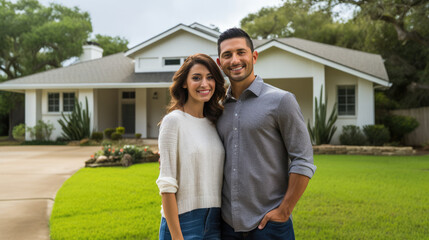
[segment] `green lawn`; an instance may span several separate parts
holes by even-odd
[[[318,168],[306,191],[294,211],[294,226],[297,239],[426,239],[429,234],[429,156],[398,157],[349,156],[317,155],[314,160]],[[128,168],[108,168],[82,169],[69,179],[58,192],[50,221],[51,239],[157,239],[160,216],[161,201],[155,181],[159,172],[157,162],[132,166]]]

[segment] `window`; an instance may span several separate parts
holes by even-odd
[[[164,65],[167,66],[175,66],[180,65],[181,61],[181,59],[179,58],[175,58],[173,59],[164,59]]]
[[[337,94],[338,98],[338,115],[355,115],[355,86],[338,86],[338,90]]]
[[[135,99],[135,92],[122,92],[122,99]]]
[[[75,93],[71,92],[67,93],[63,93],[63,111],[65,112],[69,112],[73,111],[74,107],[75,99]]]
[[[60,94],[58,93],[48,93],[48,112],[59,112]]]

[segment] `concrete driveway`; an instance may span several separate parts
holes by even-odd
[[[56,193],[60,188],[65,180],[78,170],[84,166],[84,161],[88,159],[90,155],[100,149],[100,147],[53,146],[9,146],[5,147],[0,147],[0,239],[17,240],[37,240],[41,239],[45,240],[49,239],[49,220]]]

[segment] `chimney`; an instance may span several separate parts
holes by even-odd
[[[99,44],[95,42],[87,41],[83,47],[83,52],[81,56],[80,57],[80,62],[81,62],[102,58],[103,50],[100,46],[99,48]]]

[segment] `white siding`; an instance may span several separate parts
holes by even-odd
[[[374,103],[375,105],[374,96],[373,83],[369,81],[358,78],[357,96],[357,126],[371,125],[375,123],[375,112]]]
[[[217,47],[216,43],[210,41],[184,31],[179,31],[151,45],[144,48],[141,52],[136,55],[135,68],[135,72],[144,72],[167,71],[176,71],[181,66],[163,66],[163,58],[185,58],[198,52],[213,56],[217,56]]]
[[[98,126],[97,131],[103,132],[107,128],[114,128],[118,127],[118,118],[117,118],[119,110],[118,109],[118,89],[99,89],[97,94],[97,98]]]
[[[147,118],[147,126],[148,138],[158,138],[159,132],[159,128],[158,124],[166,113],[166,107],[169,100],[169,96],[168,89],[164,88],[151,88],[147,90],[147,109],[148,113]],[[156,97],[154,96],[156,91]]]
[[[356,116],[338,116],[337,123],[336,121],[337,130],[332,139],[331,144],[340,144],[339,137],[342,131],[342,127],[346,125],[357,125],[357,121],[359,112],[357,110],[359,107],[359,89],[358,85],[359,83],[357,77],[335,69],[326,66],[326,87],[328,99],[328,110],[327,114],[330,114],[334,105],[337,101],[337,86],[355,86],[356,101]]]

